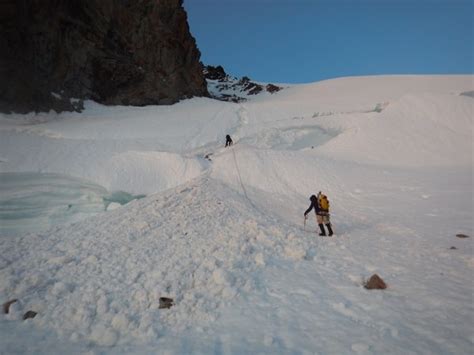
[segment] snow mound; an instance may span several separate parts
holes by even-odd
[[[16,316],[29,309],[39,312],[34,323],[41,328],[50,329],[73,341],[88,340],[100,346],[124,345],[157,338],[170,331],[180,331],[198,324],[202,327],[208,326],[217,318],[220,308],[229,304],[238,294],[256,289],[252,275],[280,250],[283,257],[302,259],[309,248],[308,241],[292,237],[291,244],[285,245],[285,234],[274,227],[270,227],[262,214],[251,206],[246,199],[214,180],[205,178],[158,195],[134,201],[119,209],[64,228],[60,228],[47,235],[31,235],[14,239],[0,239],[0,245],[5,260],[0,277],[0,299],[15,297],[19,299]],[[159,297],[172,297],[176,305],[168,310],[159,309]]]

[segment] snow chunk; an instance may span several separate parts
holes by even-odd
[[[111,323],[114,328],[115,329],[119,331],[125,332],[129,329],[128,328],[130,322],[127,316],[123,314],[118,314],[114,316]]]
[[[222,269],[216,269],[212,274],[213,279],[217,285],[232,285],[234,280],[231,274]]]
[[[255,257],[255,261],[257,265],[264,266],[265,264],[265,259],[262,253],[258,253]]]
[[[285,246],[284,251],[285,255],[289,258],[295,260],[301,260],[305,259],[306,255],[306,252],[301,245],[287,245],[289,246]]]
[[[115,345],[118,339],[118,335],[117,334],[114,330],[107,327],[102,324],[99,324],[93,328],[91,337],[90,338],[98,345],[110,347]]]
[[[121,207],[122,205],[119,203],[115,202],[111,202],[107,207],[107,211],[112,211],[117,209]]]

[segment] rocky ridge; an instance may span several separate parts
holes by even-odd
[[[214,66],[208,65],[203,67],[203,72],[208,84],[208,89],[211,97],[222,101],[241,102],[245,101],[250,97],[264,92],[273,93],[280,91],[283,88],[272,84],[262,85],[254,82],[248,77],[246,76],[239,78],[234,77],[227,74],[222,66]]]

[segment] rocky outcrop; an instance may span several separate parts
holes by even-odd
[[[80,99],[91,99],[103,104],[118,105],[172,104],[183,98],[208,95],[200,61],[200,53],[189,31],[186,13],[180,0],[95,0],[81,1],[59,0],[0,0],[0,111],[9,112],[45,111],[52,109],[59,111],[80,109]]]
[[[222,66],[216,66],[216,67],[208,65],[209,66],[204,66],[203,73],[205,78],[209,80],[217,80],[222,81],[227,80],[228,76]]]
[[[249,77],[244,76],[237,84],[237,86],[241,86],[243,90],[244,91],[248,92],[248,95],[255,95],[259,93],[263,90],[263,87],[260,85],[251,81]]]
[[[267,92],[273,93],[277,92],[281,90],[281,87],[279,87],[273,84],[267,84],[265,88]]]
[[[216,67],[208,65],[203,67],[203,73],[207,81],[210,94],[212,98],[223,101],[242,102],[247,100],[249,96],[256,95],[265,91],[272,94],[281,90],[282,88],[273,84],[267,84],[266,86],[253,82],[249,77],[245,76],[239,79],[231,76],[226,73],[222,66],[216,66]]]

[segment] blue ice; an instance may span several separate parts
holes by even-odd
[[[120,191],[111,193],[101,186],[87,181],[59,174],[37,173],[0,173],[0,236],[11,236],[20,235],[32,232],[40,232],[61,224],[76,222],[104,211],[110,203],[117,202],[123,205],[134,199],[143,197],[143,195],[137,196]]]

